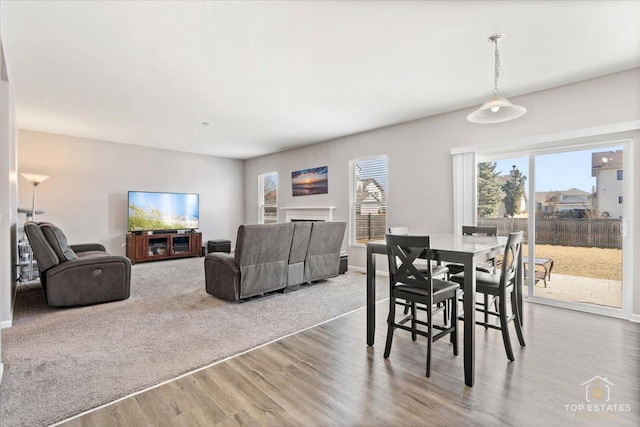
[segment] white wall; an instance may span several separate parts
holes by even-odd
[[[45,211],[45,215],[38,215],[36,219],[49,221],[59,226],[66,234],[71,244],[95,242],[104,244],[109,252],[124,255],[127,229],[127,190],[200,193],[200,228],[204,241],[216,238],[226,238],[235,241],[238,226],[243,222],[244,212],[242,193],[244,188],[243,161],[65,136],[21,130],[19,134],[18,172],[50,175],[48,179],[38,186],[36,207]],[[20,207],[31,208],[33,186],[20,175],[18,181]],[[25,219],[25,215],[20,216],[20,225]]]
[[[245,202],[246,222],[257,222],[257,177],[260,173],[277,171],[279,175],[279,206],[336,206],[335,217],[339,220],[347,220],[349,205],[349,160],[366,155],[385,154],[389,156],[388,219],[389,226],[407,225],[412,232],[421,233],[453,232],[452,169],[451,148],[460,147],[631,121],[640,119],[640,68],[513,98],[512,102],[528,107],[527,115],[511,122],[489,125],[479,125],[466,122],[466,116],[472,109],[461,110],[346,137],[310,146],[249,160],[245,168]],[[291,197],[291,171],[323,165],[329,165],[329,195]],[[350,265],[365,267],[365,247],[350,247],[348,251]],[[640,282],[636,282],[635,313],[640,313]],[[635,227],[636,254],[640,254],[640,227]],[[635,150],[636,164],[640,164],[640,150]],[[636,189],[640,180],[638,172],[635,176]],[[636,211],[639,202],[636,197]]]

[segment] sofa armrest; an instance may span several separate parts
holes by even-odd
[[[76,306],[128,299],[130,292],[131,264],[128,258],[121,256],[102,256],[98,258],[78,259],[65,262],[51,268],[45,272],[46,287],[45,292],[47,303],[51,306]]]
[[[90,251],[99,251],[106,252],[106,248],[101,244],[95,243],[88,243],[86,244],[81,244],[69,245],[70,248],[76,253]]]
[[[235,260],[235,256],[225,253],[213,253],[207,255],[204,260],[205,272],[206,292],[218,298],[230,301],[236,301],[239,299],[240,287],[240,269]]]

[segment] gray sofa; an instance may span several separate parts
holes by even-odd
[[[26,222],[24,228],[40,272],[40,279],[48,306],[61,307],[87,305],[128,299],[130,293],[131,264],[128,258],[108,254],[102,244],[91,244],[68,245],[66,237],[60,229],[51,223],[41,222]]]
[[[206,256],[204,261],[205,267],[206,291],[213,296],[230,301],[236,301],[287,288],[295,288],[301,284],[337,276],[339,272],[340,251],[346,228],[346,222],[297,222],[279,224],[241,225],[238,230],[234,255],[222,253],[212,253]]]

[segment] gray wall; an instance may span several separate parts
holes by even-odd
[[[415,121],[345,137],[323,143],[249,160],[245,168],[245,222],[257,222],[258,174],[275,170],[279,175],[279,206],[336,206],[335,216],[339,220],[347,220],[349,205],[349,160],[368,155],[387,154],[389,158],[388,225],[407,225],[412,232],[421,233],[453,232],[452,161],[450,152],[452,148],[632,121],[640,119],[640,68],[513,98],[513,102],[528,108],[526,115],[514,121],[491,125],[479,125],[466,122],[466,116],[472,109],[451,112]],[[329,195],[291,197],[291,172],[300,169],[324,165],[329,167]],[[349,264],[361,267],[365,266],[365,247],[348,247]],[[635,313],[640,313],[640,282],[636,281]],[[635,227],[636,257],[640,254],[640,227]],[[634,164],[640,164],[640,150],[636,149]],[[636,189],[640,187],[640,170],[635,175]],[[636,213],[640,202],[636,196]]]
[[[15,112],[11,87],[6,73],[5,62],[0,39],[0,326],[6,327],[11,324],[13,304],[16,286],[16,275],[17,251],[16,241],[17,201],[16,172],[17,168]],[[2,351],[0,338],[0,381],[2,377],[3,365],[1,357]]]
[[[46,214],[37,216],[38,220],[50,221],[61,227],[71,243],[99,242],[105,245],[110,252],[124,255],[127,229],[127,190],[200,193],[200,228],[204,240],[219,238],[235,239],[238,226],[243,222],[244,212],[242,193],[244,189],[243,161],[64,136],[21,130],[19,134],[18,172],[50,175],[49,179],[38,186],[36,207],[44,210]],[[30,207],[33,187],[27,180],[18,176],[19,207]],[[20,224],[26,219],[21,215]]]

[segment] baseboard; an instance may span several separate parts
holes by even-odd
[[[365,273],[367,272],[366,268],[354,266],[349,265],[349,270],[352,271],[358,272]],[[380,275],[383,276],[388,277],[388,273],[389,272],[385,271],[376,270],[376,275]]]
[[[631,316],[629,318],[630,321],[636,323],[640,323],[640,314],[631,314]]]
[[[8,321],[4,321],[0,322],[0,329],[2,329],[7,328],[12,326],[12,320],[6,320]]]

